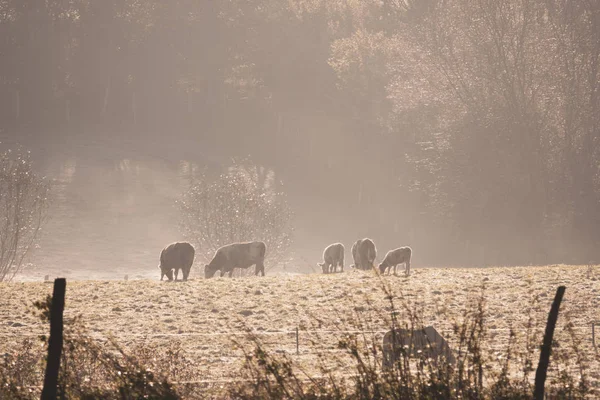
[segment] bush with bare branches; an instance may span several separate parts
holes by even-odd
[[[192,182],[189,189],[178,203],[182,215],[181,226],[184,236],[200,250],[197,254],[199,258],[208,261],[219,247],[230,243],[257,240],[265,242],[267,249],[267,269],[282,262],[287,257],[292,238],[293,229],[291,225],[293,214],[285,195],[276,179],[274,171],[247,163],[234,162],[226,171],[212,181],[205,174]],[[245,275],[254,271],[241,270]]]
[[[35,242],[47,214],[49,184],[44,178],[40,177],[33,172],[29,153],[18,150],[14,151],[8,150],[0,155],[0,281],[10,280],[22,269],[25,260]]]

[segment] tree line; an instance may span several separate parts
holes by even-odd
[[[599,141],[600,131],[600,4],[591,0],[365,0],[215,1],[211,2],[140,0],[0,0],[0,129],[9,132],[32,132],[43,141],[70,131],[84,136],[110,131],[141,140],[174,140],[192,137],[205,151],[222,157],[251,155],[257,163],[273,170],[286,184],[291,198],[312,193],[335,205],[334,214],[351,216],[355,225],[397,238],[397,242],[421,249],[422,263],[515,264],[557,261],[585,263],[598,258],[597,242],[600,217]]]

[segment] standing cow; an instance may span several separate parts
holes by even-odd
[[[352,247],[352,253],[354,261],[354,267],[360,269],[365,270],[369,270],[373,268],[377,252],[374,242],[368,238],[364,238],[356,241]]]
[[[264,259],[266,251],[266,245],[262,242],[247,242],[245,243],[235,243],[224,246],[218,249],[209,264],[205,266],[205,278],[209,278],[213,277],[217,270],[221,270],[221,277],[228,273],[231,278],[235,268],[247,268],[256,264],[256,275],[260,273],[265,277],[264,264]]]
[[[329,245],[324,251],[323,256],[324,263],[317,263],[317,265],[321,267],[324,274],[333,272],[337,272],[337,266],[340,265],[342,273],[344,269],[344,255],[345,249],[343,244],[339,243]]]
[[[388,275],[391,273],[392,266],[394,270],[394,276],[396,273],[397,265],[404,263],[405,265],[405,272],[407,275],[410,274],[410,264],[412,253],[411,247],[401,247],[396,249],[389,251],[386,255],[384,259],[379,265],[379,269],[382,274],[388,269]]]
[[[162,250],[160,257],[160,262],[159,267],[161,271],[161,282],[166,274],[169,281],[173,281],[173,270],[175,270],[175,281],[177,278],[179,269],[181,269],[183,274],[183,280],[186,281],[189,275],[195,256],[195,249],[190,243],[184,242],[176,242],[169,245]]]

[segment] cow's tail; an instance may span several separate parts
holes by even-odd
[[[266,254],[266,246],[264,242],[260,242],[260,249],[259,253],[260,257],[264,260],[264,258]]]

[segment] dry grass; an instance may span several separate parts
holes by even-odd
[[[101,343],[112,337],[125,350],[143,356],[144,361],[163,371],[171,382],[195,381],[225,381],[194,386],[218,389],[227,386],[227,380],[239,378],[245,352],[254,345],[244,333],[248,330],[255,332],[266,350],[274,354],[288,354],[297,369],[309,376],[316,376],[328,371],[337,376],[355,374],[354,360],[337,346],[346,331],[374,331],[364,336],[366,342],[380,341],[384,331],[389,329],[391,306],[382,287],[388,285],[394,295],[396,317],[401,324],[415,319],[435,327],[453,344],[459,343],[453,329],[475,305],[483,290],[485,298],[485,333],[484,350],[490,377],[499,372],[508,348],[511,328],[515,334],[512,340],[513,365],[519,365],[527,353],[532,354],[537,365],[537,351],[555,290],[560,284],[567,287],[555,335],[554,364],[572,368],[576,376],[580,365],[592,386],[597,385],[600,378],[600,363],[591,341],[591,321],[600,319],[600,275],[586,266],[549,266],[537,267],[467,269],[416,269],[410,277],[398,276],[383,277],[383,282],[375,274],[356,271],[340,274],[241,278],[194,279],[187,282],[168,283],[156,280],[68,282],[65,315],[67,323],[78,315],[90,335]],[[10,353],[27,335],[46,334],[47,326],[30,311],[33,301],[42,299],[53,291],[50,283],[0,283],[0,354]],[[562,373],[554,367],[548,380],[558,379]],[[295,333],[299,327],[300,351],[296,354]],[[177,366],[177,357],[185,357],[185,370]],[[530,349],[526,349],[528,336]]]

